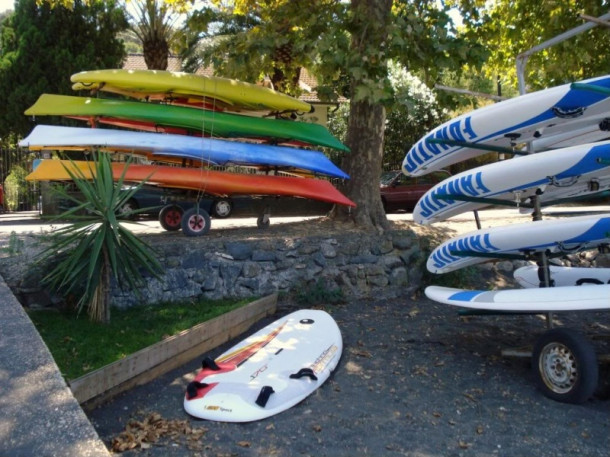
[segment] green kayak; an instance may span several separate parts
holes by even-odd
[[[253,117],[172,105],[154,103],[46,94],[42,94],[35,104],[24,112],[29,116],[51,115],[62,116],[100,116],[137,121],[133,124],[137,129],[137,122],[143,122],[186,129],[196,132],[203,132],[211,136],[227,138],[257,138],[270,139],[276,142],[299,142],[346,151],[350,150],[329,132],[326,128],[318,124],[277,119]]]

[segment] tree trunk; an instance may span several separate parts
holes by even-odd
[[[345,207],[338,208],[338,217],[344,219],[349,216],[358,226],[365,228],[374,228],[380,231],[388,229],[389,225],[382,205],[379,187],[383,150],[383,144],[385,121],[385,108],[380,104],[371,104],[364,101],[351,103],[350,108],[347,143],[352,150],[343,160],[342,168],[350,177],[345,188],[346,195],[350,197],[358,206],[354,209],[349,209]]]
[[[355,101],[356,88],[360,86],[371,86],[369,79],[377,80],[378,75],[387,74],[387,61],[379,50],[384,48],[387,37],[387,26],[391,12],[392,0],[352,0],[351,5],[353,17],[351,45],[352,53],[360,58],[363,63],[363,68],[358,77],[353,77],[351,82],[352,92],[347,137],[347,144],[352,151],[343,160],[342,167],[351,178],[345,187],[346,195],[358,205],[350,211],[343,207],[337,207],[334,216],[340,219],[350,218],[359,226],[366,228],[374,228],[382,232],[390,227],[382,206],[379,185],[383,152],[385,121],[385,108],[381,103],[367,99]]]
[[[92,298],[91,302],[88,307],[88,314],[91,320],[96,322],[100,322],[108,324],[110,321],[110,308],[109,304],[110,298],[110,285],[111,281],[110,262],[107,250],[106,249],[102,249],[103,261],[100,273],[100,279]]]
[[[167,70],[168,64],[169,46],[166,40],[152,39],[143,41],[143,56],[148,69],[153,70]]]

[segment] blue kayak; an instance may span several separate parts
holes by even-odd
[[[159,158],[168,157],[199,160],[212,165],[234,165],[277,168],[283,171],[305,172],[349,179],[349,176],[336,166],[321,151],[290,147],[180,135],[103,129],[39,125],[18,145],[32,149],[84,149],[95,148],[112,151],[151,153]]]

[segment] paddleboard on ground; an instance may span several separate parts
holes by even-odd
[[[312,105],[266,87],[232,79],[187,73],[156,70],[141,70],[107,69],[80,72],[71,76],[74,90],[99,90],[147,100],[154,99],[168,100],[184,98],[190,104],[207,101],[210,106],[219,108],[277,111],[297,111],[306,113],[313,111]]]
[[[247,422],[263,419],[286,410],[300,402],[322,385],[328,378],[339,362],[343,347],[341,333],[336,323],[328,313],[320,310],[300,310],[279,319],[233,347],[213,361],[204,360],[202,369],[188,386],[184,401],[184,408],[190,415],[204,419],[228,422]]]
[[[318,151],[304,149],[208,138],[179,135],[128,131],[111,129],[67,127],[39,125],[18,145],[34,150],[39,149],[72,149],[80,147],[84,149],[96,148],[114,151],[145,151],[164,156],[194,159],[216,165],[235,165],[276,167],[309,171],[345,179],[349,177],[329,160],[325,155]]]
[[[493,291],[469,290],[450,288],[438,286],[428,286],[425,290],[426,297],[437,302],[455,306],[474,309],[516,312],[550,312],[596,310],[603,310],[610,309],[610,285],[601,285],[596,287],[588,287],[572,286],[529,289],[512,289]]]
[[[494,147],[509,148],[538,139],[565,133],[575,125],[581,128],[588,118],[593,125],[610,110],[610,99],[607,95],[589,89],[601,88],[606,89],[610,87],[610,75],[582,81],[576,88],[569,84],[527,94],[478,109],[460,116],[437,127],[413,145],[406,155],[402,167],[403,172],[408,175],[417,176],[428,173],[488,152]],[[438,145],[429,141],[440,140],[445,142]],[[461,143],[451,145],[445,141]]]
[[[610,215],[595,215],[553,220],[545,220],[483,229],[461,235],[445,242],[433,250],[427,261],[427,269],[433,273],[445,273],[492,259],[497,259],[507,255],[519,255],[532,254],[545,251],[551,254],[567,254],[595,248],[601,244],[610,242]]]
[[[549,269],[550,277],[556,287],[570,286],[610,284],[610,268],[580,267],[568,267],[551,265]],[[535,288],[539,287],[542,280],[539,275],[540,268],[535,265],[529,265],[519,268],[514,271],[513,275],[516,281],[524,288]]]
[[[452,216],[490,206],[491,202],[478,199],[490,199],[512,203],[527,203],[532,196],[536,195],[542,204],[558,199],[573,198],[610,189],[610,141],[606,141],[539,153],[484,165],[450,177],[435,186],[420,198],[413,211],[413,220],[421,224],[428,224],[444,220]],[[477,200],[471,201],[441,198],[443,196],[453,196]]]

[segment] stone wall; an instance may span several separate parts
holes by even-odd
[[[182,301],[202,296],[213,299],[228,297],[235,298],[262,296],[274,292],[303,292],[317,284],[330,291],[340,289],[345,297],[360,297],[374,294],[381,289],[387,294],[389,290],[402,291],[420,286],[427,256],[421,252],[420,238],[409,229],[378,234],[348,233],[329,236],[316,236],[244,240],[202,239],[174,238],[153,244],[166,271],[161,278],[148,277],[146,286],[140,289],[140,296],[113,288],[113,304],[120,307],[129,307],[141,302]]]

